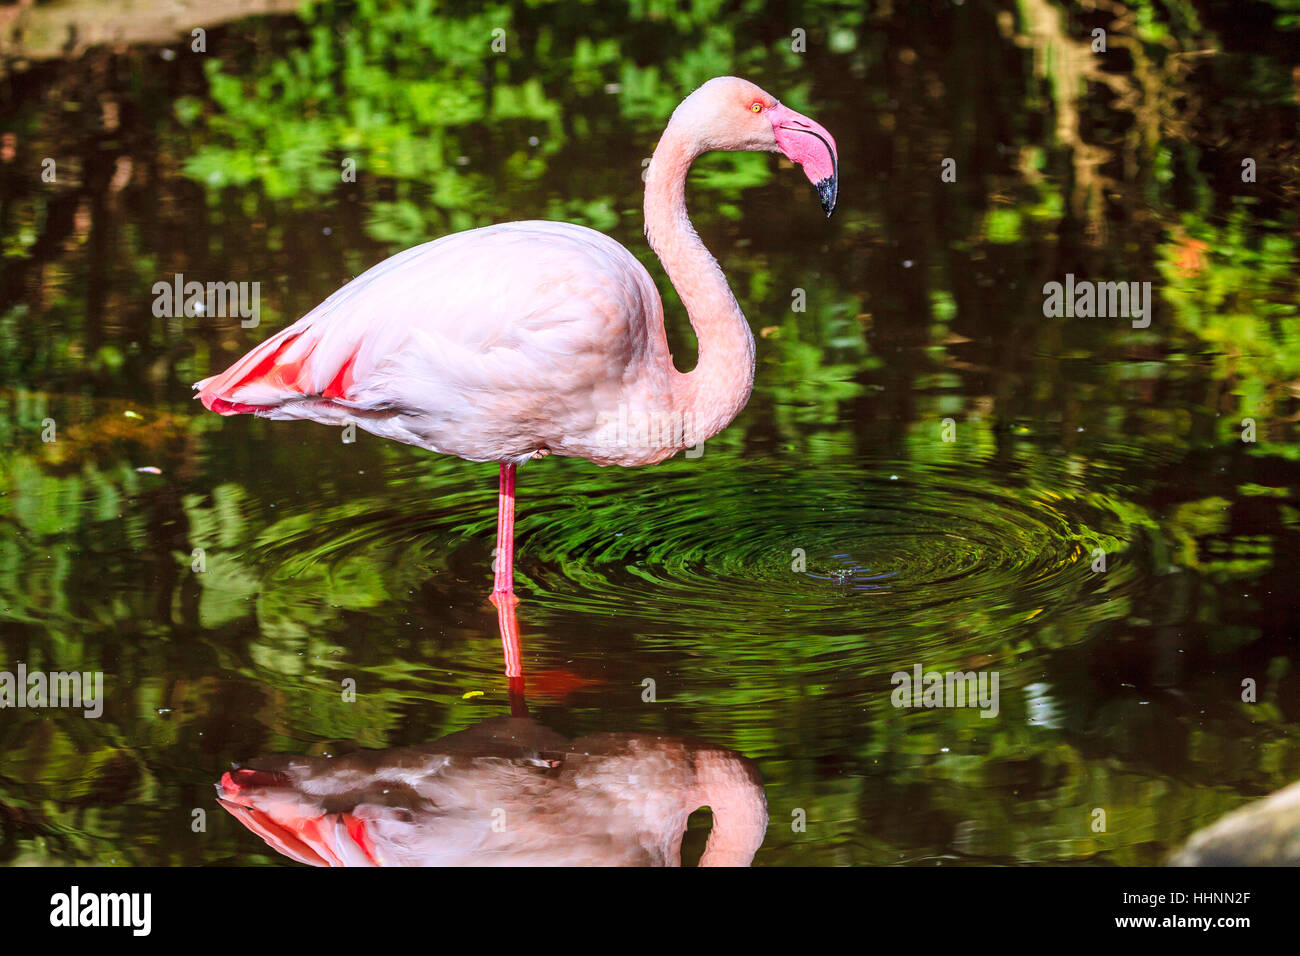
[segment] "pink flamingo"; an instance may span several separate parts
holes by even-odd
[[[494,718],[423,747],[359,752],[338,758],[272,756],[224,775],[217,789],[220,804],[279,853],[302,863],[319,866],[535,865],[679,866],[681,841],[691,812],[709,805],[714,821],[700,866],[747,866],[763,841],[768,820],[764,791],[756,764],[737,753],[697,741],[655,735],[602,733],[571,741],[526,717]]]
[[[742,78],[710,79],[676,108],[647,169],[644,207],[647,238],[687,309],[699,346],[699,364],[688,374],[675,369],[666,339],[661,299],[649,274],[630,252],[611,238],[581,226],[560,222],[518,221],[458,233],[402,252],[373,267],[221,373],[195,384],[204,406],[223,415],[249,413],[273,419],[308,419],[337,426],[350,422],[374,434],[473,461],[501,464],[493,603],[513,605],[513,534],[516,467],[551,453],[584,458],[601,465],[651,465],[716,435],[740,412],[751,393],[755,363],[754,338],[720,268],[689,223],[685,202],[686,173],[695,157],[712,149],[780,152],[804,168],[829,216],[837,198],[838,161],[834,140],[825,129]]]

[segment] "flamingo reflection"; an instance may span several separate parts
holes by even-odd
[[[298,862],[319,866],[542,865],[680,865],[682,839],[691,813],[704,805],[712,810],[713,823],[700,866],[748,866],[764,837],[769,814],[756,764],[735,752],[691,739],[631,733],[599,733],[571,741],[526,715],[513,602],[502,602],[500,619],[512,702],[512,716],[494,718],[421,747],[359,752],[337,758],[282,756],[260,759],[224,775],[217,788],[219,803],[276,851]]]

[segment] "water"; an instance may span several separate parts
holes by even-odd
[[[710,156],[691,179],[690,210],[758,334],[759,373],[749,407],[697,457],[631,471],[548,457],[520,471],[517,576],[527,710],[566,741],[596,733],[691,738],[743,755],[761,774],[771,820],[755,864],[1154,863],[1224,811],[1300,777],[1295,585],[1300,546],[1294,92],[1286,50],[1258,53],[1273,25],[1230,26],[1221,5],[1207,4],[1196,21],[1140,26],[1138,50],[1103,61],[1113,83],[1152,107],[1136,111],[1088,84],[1068,95],[1075,61],[1043,52],[1087,35],[1087,18],[1058,22],[1054,4],[1025,3],[1012,18],[978,2],[867,16],[808,5],[809,53],[788,52],[786,24],[766,15],[610,11],[602,22],[553,11],[412,13],[364,3],[211,25],[202,56],[163,32],[69,59],[32,48],[4,80],[1,339],[0,668],[102,670],[107,693],[100,719],[72,710],[6,710],[0,724],[0,859],[8,863],[288,863],[217,806],[212,787],[230,767],[269,754],[341,755],[363,748],[424,747],[512,710],[489,587],[497,470],[308,424],[217,418],[190,401],[188,389],[390,252],[448,231],[517,218],[569,218],[612,233],[647,263],[664,293],[678,366],[694,361],[686,318],[640,236],[640,167],[677,98],[713,72],[745,73],[835,133],[842,157],[840,207],[828,224],[799,173],[763,156]],[[1041,286],[1066,275],[1153,283],[1154,321],[1043,318]],[[262,323],[154,317],[152,285],[178,273],[199,281],[261,281]],[[893,707],[894,674],[914,669],[998,674],[999,709]],[[510,23],[510,54],[494,60],[485,40],[492,22]],[[694,816],[685,855],[699,857],[708,815]],[[1250,185],[1223,139],[1260,163]],[[957,182],[940,178],[942,158],[956,157]],[[42,158],[56,159],[57,181],[40,181]],[[339,180],[346,158],[357,159],[357,182]]]

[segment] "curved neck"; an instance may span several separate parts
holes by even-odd
[[[708,252],[689,221],[685,200],[685,182],[691,163],[702,150],[674,116],[655,151],[647,174],[644,207],[647,239],[686,308],[698,341],[698,365],[681,379],[683,387],[678,409],[690,416],[687,431],[692,445],[715,435],[731,421],[745,405],[752,390],[755,364],[755,346],[752,332],[716,260]]]
[[[769,818],[763,786],[752,764],[732,752],[706,750],[695,753],[697,784],[695,799],[700,806],[708,805],[712,811],[713,825],[698,866],[748,866],[764,839]]]

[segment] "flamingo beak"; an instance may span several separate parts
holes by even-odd
[[[816,189],[824,211],[829,218],[835,208],[838,190],[838,157],[834,139],[826,129],[805,116],[779,104],[769,111],[778,149],[792,161],[800,165]]]

